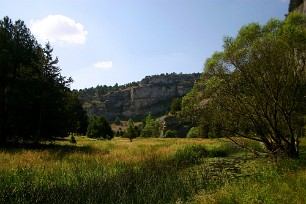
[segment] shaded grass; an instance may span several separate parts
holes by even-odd
[[[233,167],[238,167],[239,172],[232,174],[232,176],[225,176],[223,180],[222,178],[223,184],[209,189],[202,189],[197,195],[190,199],[188,203],[269,203],[279,203],[283,204],[300,203],[306,203],[306,175],[305,138],[303,140],[303,145],[301,148],[301,158],[297,160],[283,158],[279,158],[276,163],[268,158],[249,158],[245,157],[243,166],[239,163],[228,165],[222,163],[230,158],[220,158],[222,164],[220,165],[223,169],[228,166]],[[238,157],[233,157],[235,161]],[[209,166],[213,167],[212,162]]]
[[[305,170],[300,170],[296,171],[283,169],[284,167],[280,169],[272,165],[268,168],[259,168],[256,173],[250,176],[224,182],[224,185],[219,186],[213,190],[209,189],[198,194],[190,203],[286,203],[290,204],[293,203],[306,203],[306,174]]]

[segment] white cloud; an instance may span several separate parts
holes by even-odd
[[[57,42],[62,43],[83,44],[85,43],[86,35],[89,33],[85,30],[83,25],[68,17],[61,15],[50,15],[40,20],[32,20],[31,23],[31,30],[33,34],[43,41]]]
[[[98,62],[92,65],[95,67],[101,69],[108,69],[112,68],[112,61],[102,61]]]

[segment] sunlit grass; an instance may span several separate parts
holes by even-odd
[[[248,152],[236,146],[224,139],[176,139],[138,138],[131,142],[127,139],[121,138],[115,138],[111,140],[90,140],[85,137],[76,137],[77,144],[70,144],[69,139],[57,141],[53,144],[47,144],[39,146],[23,146],[0,149],[0,203],[36,203],[40,202],[49,203],[174,203],[178,202],[203,203],[253,203],[257,200],[263,203],[289,203],[289,199],[302,203],[305,193],[305,171],[300,163],[293,161],[285,161],[286,165],[276,164],[268,158],[256,158]],[[277,192],[288,195],[288,199],[281,196]]]

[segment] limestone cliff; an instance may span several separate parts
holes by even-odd
[[[289,7],[289,12],[295,11],[299,11],[298,12],[306,14],[306,0],[290,0]]]
[[[150,111],[153,115],[164,114],[169,110],[172,99],[176,97],[182,97],[192,89],[194,82],[198,80],[201,74],[171,74],[169,75],[162,75],[146,77],[141,81],[129,88],[97,96],[88,101],[84,101],[83,107],[84,107],[89,115],[105,116],[109,120],[113,120],[117,117],[122,118],[144,118]]]

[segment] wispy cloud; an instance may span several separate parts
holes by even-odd
[[[62,43],[83,44],[85,43],[86,35],[89,33],[85,30],[83,25],[68,17],[61,15],[50,15],[40,20],[32,20],[31,23],[31,30],[33,34],[43,41],[57,42]]]
[[[112,68],[113,64],[112,61],[98,61],[100,62],[96,62],[96,63],[92,65],[95,67],[101,69],[105,69],[103,70],[108,69]]]

